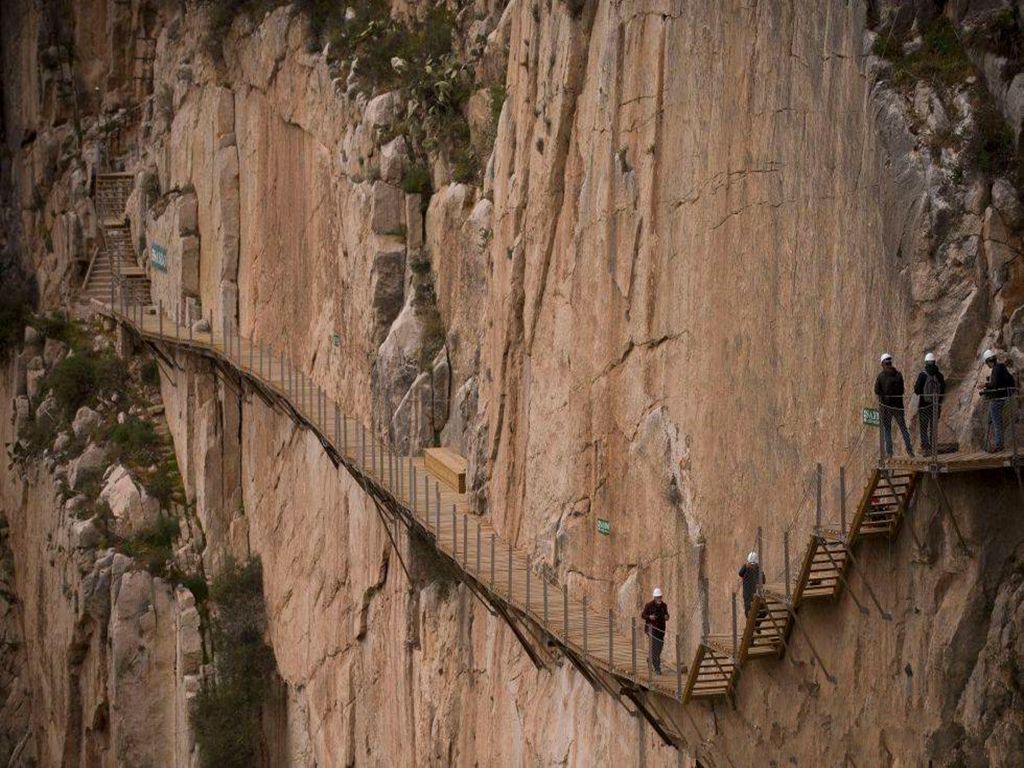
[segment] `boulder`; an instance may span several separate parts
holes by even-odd
[[[41,369],[31,369],[26,372],[26,391],[28,396],[33,399],[37,397],[40,391],[41,381],[45,375],[45,371]]]
[[[1003,177],[995,181],[992,186],[992,203],[1008,227],[1012,229],[1018,229],[1024,222],[1024,209],[1014,186]]]
[[[178,639],[177,644],[178,660],[177,669],[184,674],[195,674],[199,672],[203,659],[202,637],[200,633],[200,618],[192,592],[186,588],[179,586],[175,592],[175,597],[178,616]]]
[[[42,338],[39,332],[32,326],[25,326],[24,339],[25,346],[29,347],[38,345]]]
[[[368,102],[364,111],[364,122],[372,127],[383,127],[391,124],[396,120],[402,101],[400,93],[393,91],[375,97]]]
[[[193,334],[206,333],[210,333],[210,322],[205,318],[201,318],[192,323],[192,330]]]
[[[62,359],[67,354],[68,348],[66,344],[56,339],[48,338],[44,342],[43,357],[44,364],[46,368],[50,368]]]
[[[102,421],[101,416],[94,410],[86,406],[82,406],[76,413],[72,423],[72,430],[77,437],[90,437],[100,425]]]
[[[398,136],[381,148],[380,170],[383,181],[397,185],[401,183],[409,165],[409,150],[407,142],[404,136]]]
[[[69,433],[65,431],[60,433],[54,442],[53,449],[56,453],[62,453],[67,450],[71,442],[71,437]]]
[[[98,545],[101,539],[101,532],[95,522],[95,517],[91,519],[72,523],[70,534],[70,543],[73,549],[93,549]]]
[[[371,226],[374,233],[379,234],[404,234],[404,222],[405,203],[404,194],[400,188],[383,182],[376,182],[373,188]]]
[[[66,500],[63,505],[64,514],[70,517],[77,517],[80,510],[83,509],[88,501],[87,497],[83,494],[76,494],[76,495]]]
[[[72,489],[79,489],[84,480],[93,475],[99,474],[108,460],[106,448],[90,443],[79,457],[72,462],[68,471],[68,482]]]
[[[109,475],[99,498],[107,503],[115,520],[115,527],[118,534],[124,536],[130,536],[153,528],[159,520],[160,506],[158,501],[137,485],[126,468],[119,464]]]

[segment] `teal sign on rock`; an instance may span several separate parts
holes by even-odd
[[[862,408],[862,416],[863,424],[871,426],[880,426],[880,418],[878,409],[872,408]]]
[[[600,534],[605,535],[610,535],[611,529],[611,525],[609,520],[598,518],[597,523],[597,529]]]
[[[155,243],[151,244],[151,255],[150,262],[153,268],[163,272],[167,272],[166,250],[161,246]]]

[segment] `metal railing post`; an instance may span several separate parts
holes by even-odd
[[[463,521],[463,562],[468,566],[469,562],[468,541],[468,516],[464,515],[462,519]],[[453,513],[455,509],[455,504],[453,504]]]
[[[513,550],[510,542],[508,545],[508,591],[510,604],[513,601],[512,597],[513,593]]]
[[[176,340],[180,339],[180,308],[176,303],[175,310],[175,338]]]
[[[163,309],[162,298],[158,302],[158,326],[159,336],[163,339]]]
[[[1017,428],[1017,409],[1019,396],[1011,391],[1009,398],[1010,403],[1009,414],[1009,428],[1011,440],[1012,464],[1016,469],[1017,465],[1018,449]]]
[[[477,577],[482,579],[481,566],[481,541],[482,533],[479,518],[476,521],[476,573]]]
[[[490,579],[492,588],[496,590],[496,537],[493,532],[490,536],[490,572],[491,570]]]
[[[681,637],[677,632],[676,636],[675,649],[676,665],[676,697],[681,703],[682,699],[682,660]]]
[[[610,671],[614,671],[614,628],[613,611],[609,607],[608,614],[608,662]]]
[[[734,590],[731,596],[732,622],[733,654],[734,658],[738,658],[739,653],[738,638],[738,619],[737,594]]]
[[[878,430],[879,452],[879,466],[883,466],[886,460],[884,434],[883,436],[885,421],[884,416],[883,416],[885,405],[879,400],[878,405],[879,421]]]
[[[637,674],[637,653],[636,630],[636,617],[631,617],[631,669],[633,677],[636,678]]]
[[[453,505],[451,510],[452,530],[453,536],[452,541],[453,551],[453,555],[457,561],[457,554],[458,550],[457,545],[457,523],[455,506]]]
[[[526,561],[526,579],[525,602],[526,611],[529,612],[531,608],[531,574],[532,566],[531,557],[527,554]]]
[[[790,571],[789,544],[789,532],[785,530],[783,534],[784,554],[785,588],[786,599],[789,604],[791,596]]]
[[[816,505],[815,532],[820,534],[822,513],[822,488],[823,472],[821,463],[816,463]]]
[[[372,434],[370,437],[370,470],[371,474],[377,471],[377,440],[376,436]],[[319,393],[317,393],[316,397],[317,411],[319,406]]]
[[[586,595],[582,595],[582,647],[584,656],[588,656],[588,625],[587,600]]]
[[[254,339],[252,334],[249,339],[249,367],[250,373],[254,368]]]
[[[440,542],[441,530],[441,505],[440,498],[438,495],[435,499],[435,512],[436,526],[438,533],[439,540]],[[429,525],[429,498],[426,504],[426,517]]]
[[[416,467],[412,465],[410,461],[410,493],[411,509],[414,515],[416,515],[416,498],[417,492]],[[428,509],[427,518],[429,522],[429,502],[427,507]],[[439,544],[440,542],[440,535],[439,537]]]
[[[336,402],[334,405],[334,440],[336,444],[341,436],[340,419],[340,408]]]
[[[564,634],[567,645],[569,642],[569,625],[568,602],[567,586],[563,583],[562,587],[563,603]]]
[[[546,578],[542,578],[542,587],[543,621],[546,628],[549,624],[549,611],[548,588],[548,582]]]
[[[846,467],[841,465],[839,478],[840,494],[840,523],[841,533],[845,538],[846,532]]]

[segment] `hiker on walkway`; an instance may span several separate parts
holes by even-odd
[[[909,456],[914,456],[910,434],[906,425],[903,398],[905,390],[902,374],[894,367],[892,355],[884,352],[880,358],[881,370],[876,379],[874,390],[879,399],[884,452],[887,458],[893,455],[891,428],[894,419],[899,427]]]
[[[745,615],[748,616],[754,598],[765,581],[765,578],[760,567],[758,552],[753,551],[748,554],[746,562],[739,571],[739,575],[742,580],[743,599]]]
[[[979,388],[983,397],[989,401],[989,415],[995,442],[986,448],[991,452],[1001,452],[1004,448],[1004,413],[1007,400],[1016,395],[1016,380],[1005,363],[999,362],[997,352],[987,348],[983,354],[984,361],[990,369],[989,377]]]
[[[922,451],[928,452],[935,448],[938,438],[937,432],[941,414],[941,404],[946,391],[946,385],[944,377],[937,364],[935,355],[930,352],[925,355],[925,366],[918,376],[914,386],[914,394],[918,396],[918,411],[919,427]]]
[[[664,643],[666,630],[666,623],[669,618],[669,612],[667,606],[663,601],[663,594],[661,589],[657,587],[653,591],[653,599],[644,606],[641,617],[645,623],[645,632],[650,638],[650,653],[649,660],[655,674],[661,674],[661,654]]]

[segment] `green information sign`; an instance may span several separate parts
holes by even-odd
[[[166,250],[159,244],[153,243],[151,246],[151,254],[150,263],[153,268],[162,272],[167,272],[167,265]]]
[[[862,416],[863,424],[876,427],[880,425],[880,417],[878,409],[866,407],[862,409]]]
[[[332,343],[334,347],[340,347],[341,343],[340,334],[332,334]]]
[[[611,529],[611,525],[609,521],[604,519],[598,518],[597,523],[597,529],[600,534],[605,535],[610,535]]]

